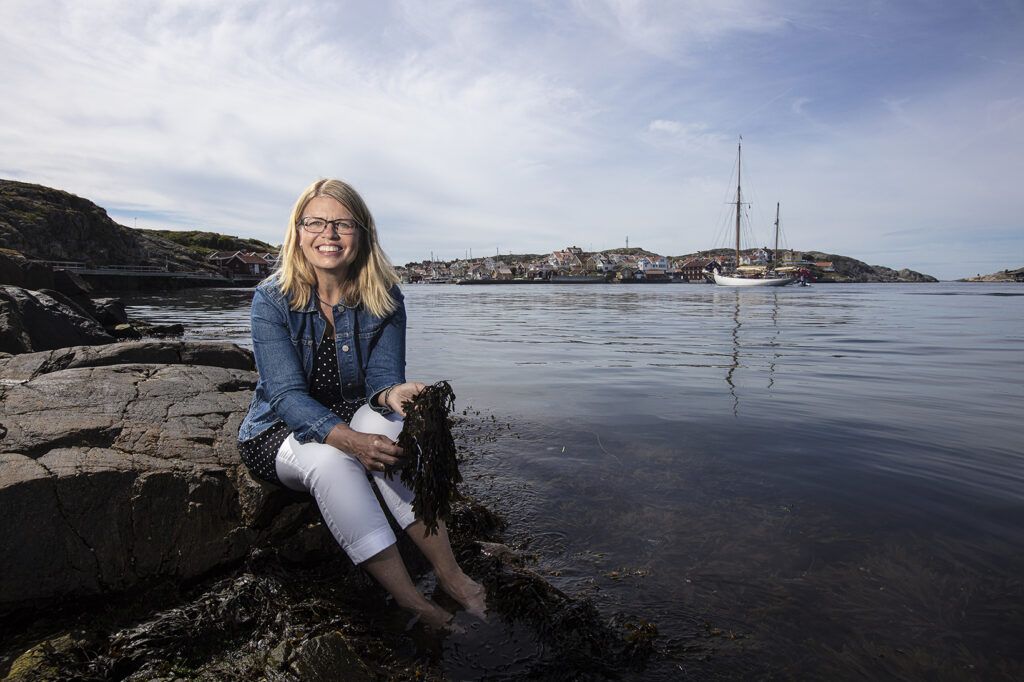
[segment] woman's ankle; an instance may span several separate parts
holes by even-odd
[[[443,580],[438,576],[438,582],[443,590],[456,601],[469,613],[481,618],[485,619],[484,615],[487,610],[486,597],[486,591],[484,587],[460,571],[458,575],[450,580]]]

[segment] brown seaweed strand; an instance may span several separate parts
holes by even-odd
[[[426,388],[403,406],[406,412],[403,428],[397,443],[405,452],[400,479],[414,493],[413,510],[417,518],[424,522],[427,534],[437,534],[439,520],[449,522],[451,518],[451,503],[462,498],[456,487],[463,480],[459,471],[454,440],[451,433],[452,424],[450,414],[454,407],[455,394],[448,382],[442,380]]]

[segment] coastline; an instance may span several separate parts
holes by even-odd
[[[993,390],[1005,370],[983,359],[1019,348],[1012,312],[1022,300],[1005,283],[982,288],[945,283],[935,287],[842,286],[770,296],[732,296],[713,288],[644,288],[636,290],[552,288],[460,290],[456,287],[409,287],[412,375],[450,378],[478,427],[511,421],[512,431],[480,431],[502,441],[472,446],[465,477],[487,506],[510,519],[505,541],[565,593],[592,595],[604,614],[620,609],[649,614],[669,643],[683,638],[697,647],[682,663],[706,671],[750,671],[751,678],[788,669],[816,679],[842,665],[905,667],[920,674],[969,661],[983,671],[1020,659],[1006,644],[1006,624],[984,614],[988,598],[1020,604],[1016,591],[1001,597],[999,578],[1015,574],[1013,555],[1000,541],[1021,536],[1004,515],[999,536],[991,533],[996,501],[1019,487],[1006,459],[1014,424],[992,429],[969,426],[1005,412]],[[247,290],[228,293],[233,314],[224,316],[220,291],[209,290],[190,314],[191,292],[149,297],[129,314],[157,322],[193,320],[210,331],[195,340],[224,340],[226,328],[241,330],[247,323]],[[943,589],[907,614],[900,599],[876,601],[878,583],[891,595],[917,594],[938,563],[943,578],[961,552],[973,552],[948,527],[967,529],[987,542],[982,564],[1005,567],[993,572],[973,570],[942,586],[966,585],[972,597],[966,616],[941,620],[957,591]],[[855,641],[847,655],[824,650],[812,633],[829,632],[835,622]],[[676,663],[652,660],[646,674],[623,674],[624,679],[676,680]],[[447,661],[452,679],[474,679],[472,658],[490,654],[464,648],[461,660]],[[955,382],[960,396],[943,392],[923,406],[912,399],[919,387]],[[889,560],[906,569],[865,583],[864,556],[873,570]],[[762,436],[777,427],[800,435],[790,446],[775,446]],[[931,642],[949,635],[959,652],[952,663]],[[701,621],[738,636],[702,636],[690,627]],[[879,395],[877,380],[896,362],[901,374]],[[857,644],[866,638],[886,652],[886,666]],[[988,485],[991,493],[968,505],[951,502]],[[964,360],[976,369],[966,385],[953,378]],[[819,488],[835,491],[819,496],[801,487],[801,471]],[[630,331],[608,326],[608,311],[618,310]],[[670,545],[631,540],[640,518],[644,538],[671,540]],[[867,510],[859,502],[864,496],[892,490]],[[524,343],[523,329],[536,329],[545,343]],[[833,547],[839,539],[845,553],[823,556],[814,548]],[[721,585],[749,585],[742,600]],[[761,492],[735,486],[769,480]],[[718,538],[712,556],[707,556],[707,538]],[[799,559],[775,565],[771,554]],[[996,485],[970,463],[983,463]],[[836,410],[835,397],[857,410]],[[894,648],[919,654],[891,657]],[[930,484],[939,477],[962,485]],[[925,343],[930,355],[916,355]]]
[[[0,640],[0,677],[11,682],[55,678],[149,679],[168,676],[210,679],[265,677],[287,680],[370,679],[420,680],[445,678],[437,658],[445,638],[408,623],[408,618],[373,581],[347,559],[323,524],[312,499],[254,480],[236,454],[235,438],[256,380],[251,353],[231,343],[166,341],[113,343],[0,355],[0,456],[4,469],[0,501],[25,522],[2,524],[0,536],[7,550],[0,562]],[[567,595],[529,567],[529,558],[502,544],[505,521],[465,489],[449,523],[453,547],[465,570],[486,586],[492,624],[458,620],[460,626],[499,635],[507,624],[537,638],[538,656],[520,664],[525,677],[546,677],[557,671],[633,670],[654,654],[657,629],[639,619],[611,622],[584,596]],[[460,416],[452,428],[460,452],[489,448],[502,428],[490,418]],[[430,586],[429,566],[400,531],[399,546],[417,582]]]

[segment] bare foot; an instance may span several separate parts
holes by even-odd
[[[487,622],[486,613],[487,609],[485,588],[461,572],[449,579],[443,579],[438,575],[438,581],[444,591],[458,602],[467,613],[476,617],[483,621]]]
[[[454,616],[444,609],[434,603],[429,601],[425,601],[423,606],[408,609],[409,611],[416,615],[419,621],[425,624],[428,628],[439,631],[458,631],[462,629],[452,625]]]

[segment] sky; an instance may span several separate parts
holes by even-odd
[[[634,246],[671,256],[727,245],[735,196],[737,143],[742,135],[742,190],[753,246],[772,244],[777,202],[785,247],[815,250],[952,279],[1024,266],[1020,184],[1024,177],[1024,4],[1019,0],[822,2],[818,0],[737,0],[394,1],[0,0],[0,177],[51,186],[91,199],[127,227],[212,231],[281,243],[291,207],[303,189],[319,177],[340,177],[365,197],[393,263],[549,251],[575,245],[589,251]]]

